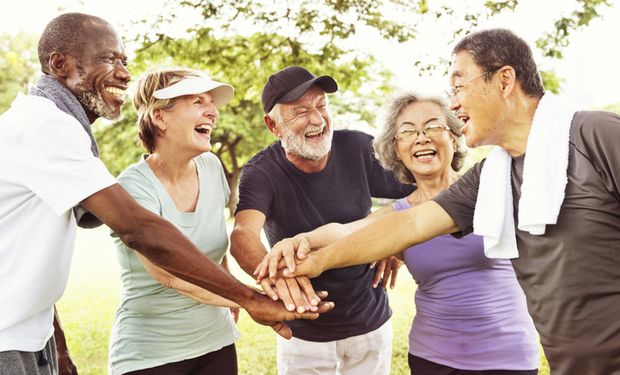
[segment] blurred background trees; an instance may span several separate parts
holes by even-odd
[[[254,154],[275,140],[263,125],[263,113],[260,98],[262,87],[270,74],[288,65],[301,65],[318,74],[330,74],[339,83],[339,93],[331,97],[330,107],[339,128],[360,124],[373,124],[381,102],[392,90],[393,74],[380,62],[381,46],[372,45],[371,35],[401,43],[424,36],[424,31],[417,28],[421,21],[430,19],[449,23],[453,40],[459,39],[484,21],[514,11],[518,0],[496,1],[480,0],[454,8],[454,3],[418,0],[294,0],[283,2],[260,0],[185,0],[168,2],[156,18],[137,20],[124,35],[135,35],[127,44],[133,55],[129,66],[135,79],[147,69],[159,66],[182,65],[206,71],[215,79],[230,83],[237,89],[233,100],[224,108],[212,137],[213,151],[221,160],[233,195],[229,207],[233,208],[237,202],[236,189],[242,167]],[[36,53],[36,37],[23,34],[13,35],[1,34],[0,39],[0,112],[6,109],[17,92],[23,92],[38,73]],[[101,122],[95,129],[102,158],[111,171],[116,175],[144,152],[137,143],[136,116],[128,99],[122,118],[115,123]],[[589,25],[602,9],[611,5],[610,0],[578,0],[578,9],[567,16],[548,19],[551,31],[543,33],[535,45],[544,56],[560,60],[573,32]],[[422,74],[441,74],[446,71],[448,56],[438,56],[435,60],[411,61],[411,68]],[[546,70],[542,74],[546,89],[555,92],[561,91],[562,78]]]

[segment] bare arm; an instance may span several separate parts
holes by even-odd
[[[167,272],[161,268],[156,266],[138,252],[138,256],[145,268],[152,277],[167,288],[175,289],[180,293],[200,303],[216,306],[225,307],[239,307],[239,305],[207,290],[185,281]]]
[[[167,221],[143,208],[119,185],[113,185],[94,194],[83,201],[82,205],[112,229],[128,247],[136,250],[155,265],[178,277],[242,305],[251,304],[254,296],[254,292],[235,279],[227,272],[204,255],[173,225]]]
[[[296,256],[303,260],[311,250],[321,248],[335,242],[353,232],[365,226],[383,216],[393,211],[392,206],[386,206],[371,213],[366,217],[346,224],[333,223],[326,224],[309,232],[299,234],[291,238],[282,240],[275,245],[269,254],[264,257],[253,273],[260,282],[268,273],[270,278],[275,277],[279,268],[280,268],[282,259],[292,273],[295,270]]]
[[[231,253],[245,272],[251,275],[257,266],[267,254],[267,250],[260,239],[260,233],[264,225],[266,218],[264,214],[258,210],[247,209],[238,212],[235,216],[234,228],[231,234]],[[281,299],[289,311],[297,310],[301,312],[310,310],[314,311],[320,300],[319,296],[326,296],[322,293],[316,294],[308,277],[300,277],[295,279],[279,278],[261,280],[260,284],[265,293],[274,300]]]
[[[300,314],[289,312],[280,304],[272,301],[256,291],[242,284],[220,266],[204,255],[172,224],[142,207],[119,185],[115,184],[92,195],[80,203],[113,230],[126,245],[140,253],[155,265],[160,267],[171,274],[237,303],[245,309],[255,321],[269,326],[285,337],[291,337],[291,330],[280,321],[299,318],[316,319],[319,315],[315,313],[306,313]],[[332,308],[334,304],[325,304],[319,307],[318,312],[325,312]]]
[[[57,310],[54,304],[54,319],[53,323],[54,329],[54,337],[56,344],[56,348],[58,363],[58,367],[59,375],[78,375],[77,369],[71,358],[66,342],[64,331],[60,322]]]
[[[416,207],[383,215],[374,222],[332,244],[314,252],[309,253],[305,259],[299,260],[295,272],[291,273],[286,269],[283,273],[294,276],[305,275],[312,277],[321,274],[324,270],[371,262],[400,252],[409,247],[426,241],[439,235],[457,232],[459,228],[449,215],[435,201],[428,201]]]

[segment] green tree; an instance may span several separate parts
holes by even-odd
[[[150,29],[135,38],[138,47],[133,67],[136,74],[150,67],[161,65],[183,65],[208,71],[212,77],[229,82],[237,89],[232,102],[225,108],[213,134],[214,152],[222,161],[233,195],[229,207],[236,205],[236,190],[241,169],[251,156],[275,139],[264,128],[260,100],[260,91],[269,74],[285,66],[294,64],[306,66],[313,71],[332,75],[339,82],[340,92],[332,103],[333,114],[348,114],[347,121],[365,121],[372,124],[379,103],[389,90],[390,74],[378,64],[373,55],[350,47],[349,42],[363,32],[375,32],[384,38],[404,42],[421,34],[415,26],[422,17],[447,18],[454,22],[453,36],[458,39],[484,20],[515,9],[517,1],[484,1],[457,13],[447,2],[431,3],[425,0],[406,1],[400,0],[367,1],[353,0],[328,0],[320,1],[298,0],[280,3],[263,0],[188,0],[175,4],[171,2],[156,20],[141,20],[142,25],[151,25]],[[116,126],[105,126],[98,132],[104,160],[116,173],[139,153],[134,147],[135,116],[129,115]],[[565,31],[547,44],[547,48],[559,50],[567,45],[570,32],[581,27],[598,15],[597,10],[609,3],[601,0],[579,0],[587,11],[574,13],[559,23]],[[547,88],[556,93],[562,81],[551,72],[544,72],[543,77]],[[187,25],[184,33],[173,32],[179,24]],[[417,66],[424,70],[423,64],[417,61]],[[347,125],[336,121],[338,126]]]
[[[4,112],[10,105],[17,93],[27,93],[28,85],[36,74],[39,68],[38,58],[36,54],[36,44],[37,38],[33,35],[25,33],[21,33],[14,35],[3,33],[0,36],[0,113]]]

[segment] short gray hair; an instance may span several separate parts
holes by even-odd
[[[406,92],[398,94],[390,99],[385,106],[386,112],[382,128],[379,134],[374,141],[375,156],[385,169],[393,171],[399,180],[403,183],[415,183],[415,179],[412,174],[398,158],[396,153],[395,140],[398,129],[396,122],[399,115],[411,104],[417,102],[429,102],[437,104],[441,109],[447,120],[446,124],[450,130],[450,135],[455,142],[457,148],[454,154],[451,166],[454,171],[460,171],[467,152],[467,149],[463,141],[463,137],[460,130],[463,124],[450,109],[445,100],[438,97],[423,97],[411,92]]]
[[[272,109],[271,109],[267,115],[272,120],[277,124],[275,125],[280,125],[283,121],[280,105],[279,103],[275,103],[275,104]]]

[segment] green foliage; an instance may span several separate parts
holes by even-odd
[[[559,94],[561,85],[564,80],[560,78],[556,75],[554,71],[540,71],[541,76],[545,90],[549,91],[555,94]]]
[[[604,7],[608,7],[612,5],[611,1],[607,0],[577,0],[578,4],[580,5],[580,9],[573,11],[569,17],[562,17],[555,21],[553,30],[544,34],[544,36],[537,40],[536,45],[543,52],[544,56],[560,59],[563,58],[562,50],[567,47],[570,41],[570,34],[581,29],[588,26],[592,20],[596,19],[600,14],[600,9]]]
[[[14,35],[3,33],[0,36],[0,113],[4,112],[10,105],[17,93],[26,93],[29,83],[37,71],[39,66],[36,51],[36,43],[37,39],[34,35],[23,33]]]

